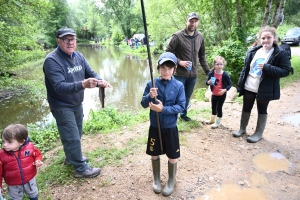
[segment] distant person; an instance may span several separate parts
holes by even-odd
[[[195,12],[191,12],[193,13],[188,14],[186,21],[186,26],[184,29],[177,32],[173,34],[169,43],[166,48],[166,51],[174,53],[178,59],[178,67],[175,72],[174,77],[181,82],[182,82],[185,88],[186,102],[185,108],[181,114],[181,119],[187,121],[191,121],[191,118],[187,116],[187,111],[190,101],[197,79],[199,67],[197,66],[199,61],[206,75],[208,74],[210,70],[206,60],[205,53],[204,37],[197,29],[200,19],[199,15]]]
[[[100,174],[100,168],[96,168],[90,167],[87,163],[88,159],[82,155],[81,145],[81,141],[83,121],[83,111],[82,102],[84,98],[84,92],[85,88],[105,87],[109,87],[109,83],[101,79],[98,74],[93,71],[84,56],[76,50],[76,34],[74,30],[70,28],[65,27],[58,30],[56,36],[57,48],[48,54],[44,62],[43,69],[45,76],[45,83],[47,91],[47,97],[51,111],[56,121],[61,141],[63,145],[66,158],[64,162],[67,165],[73,165],[75,171],[75,177],[79,178],[94,177]]]
[[[150,107],[150,125],[146,153],[151,156],[152,165],[154,180],[152,185],[154,193],[161,193],[165,196],[171,195],[174,190],[176,182],[177,162],[180,155],[179,135],[178,134],[177,122],[178,114],[183,111],[185,104],[185,97],[183,84],[172,77],[177,65],[177,58],[173,53],[165,52],[159,56],[157,69],[161,77],[155,78],[154,82],[155,88],[153,87],[151,81],[148,82],[145,89],[141,103],[144,109]],[[160,177],[160,159],[159,155],[163,154],[166,154],[168,158],[168,172],[169,178],[163,190],[162,189]],[[160,140],[158,127],[160,127],[162,141]],[[158,126],[157,115],[158,112],[160,126]],[[160,145],[160,141],[163,147],[163,153]]]
[[[206,80],[206,85],[210,85],[210,88],[212,92],[211,101],[212,114],[209,121],[208,119],[206,122],[208,124],[212,124],[210,128],[218,128],[220,125],[223,114],[222,108],[226,98],[227,91],[231,89],[232,83],[229,74],[223,70],[226,64],[226,60],[222,57],[220,56],[216,56],[213,61],[212,65],[213,69],[209,72],[208,77]]]
[[[135,48],[138,49],[138,44],[139,40],[136,36],[134,39],[135,43]]]
[[[3,130],[1,134],[2,140],[2,147],[0,150],[0,195],[2,191],[2,178],[3,178],[8,187],[8,193],[9,199],[22,199],[24,194],[28,196],[30,200],[38,200],[38,190],[36,180],[37,168],[43,165],[42,159],[42,155],[40,151],[30,140],[28,136],[28,132],[27,128],[23,125],[19,124],[13,124],[8,126]]]
[[[238,88],[239,96],[243,96],[243,107],[240,122],[240,129],[233,132],[233,137],[240,137],[246,133],[246,128],[248,124],[254,103],[256,100],[258,114],[256,128],[254,134],[247,138],[247,142],[254,143],[262,139],[262,137],[267,121],[268,114],[267,109],[270,101],[280,99],[280,78],[284,77],[289,75],[291,65],[288,53],[277,45],[276,36],[276,29],[272,27],[262,27],[259,32],[258,37],[260,41],[260,45],[252,48],[247,51],[243,69],[242,69],[238,83]]]

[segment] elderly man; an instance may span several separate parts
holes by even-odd
[[[101,170],[100,168],[93,168],[88,165],[86,157],[82,156],[81,143],[83,116],[83,111],[82,104],[84,96],[84,88],[109,87],[109,83],[103,80],[93,71],[83,55],[75,50],[76,48],[76,34],[74,30],[70,28],[64,27],[58,30],[56,36],[57,48],[48,54],[44,62],[43,69],[45,77],[45,83],[47,91],[47,97],[51,111],[56,121],[61,141],[62,142],[66,158],[64,162],[67,165],[72,164],[75,170],[75,177],[80,178],[94,177],[99,175]]]
[[[184,29],[177,32],[173,34],[171,40],[167,46],[165,51],[174,53],[178,59],[178,66],[175,73],[174,72],[174,77],[181,82],[182,82],[185,88],[186,103],[184,111],[180,114],[182,120],[191,121],[191,119],[187,115],[187,110],[196,82],[198,74],[199,67],[198,66],[198,60],[206,75],[207,75],[210,70],[205,57],[205,48],[203,35],[197,30],[200,18],[196,12],[191,12],[193,13],[188,14],[186,21],[186,26]]]

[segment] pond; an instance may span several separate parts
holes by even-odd
[[[83,54],[95,72],[97,72],[100,76],[102,78],[110,83],[112,87],[105,90],[106,95],[105,100],[105,106],[111,106],[123,111],[136,111],[143,109],[140,104],[144,89],[147,81],[151,80],[149,64],[146,56],[139,56],[123,53],[117,49],[112,48],[87,46],[78,46],[77,50]],[[18,97],[14,97],[10,99],[4,100],[0,103],[1,116],[0,121],[1,128],[13,123],[18,123],[25,124],[30,123],[45,124],[50,122],[53,118],[48,107],[46,99],[40,102],[29,102],[20,101]],[[86,89],[83,105],[84,110],[84,114],[86,117],[91,109],[100,109],[101,107],[98,95],[98,88]],[[20,75],[28,80],[37,81],[44,81],[44,76],[41,63],[22,72]],[[206,77],[205,77],[201,68],[200,74],[197,83],[196,88],[206,87],[204,83]],[[158,76],[156,66],[158,55],[152,56],[153,74],[154,78]]]

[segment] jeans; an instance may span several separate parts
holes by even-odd
[[[197,77],[188,78],[180,76],[175,76],[174,74],[174,78],[179,81],[183,83],[185,89],[185,93],[186,101],[185,108],[181,114],[180,113],[181,117],[183,117],[187,115],[187,110],[194,88],[195,85],[197,80]]]
[[[57,111],[51,110],[51,111],[53,115],[56,120],[57,126],[60,136],[61,141],[63,145],[64,151],[67,159],[71,162],[74,167],[75,170],[80,172],[85,171],[88,167],[87,163],[82,159],[81,140],[82,133],[83,117],[83,110],[82,105],[72,110]]]

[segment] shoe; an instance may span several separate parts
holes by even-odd
[[[75,178],[90,178],[98,176],[100,174],[101,170],[100,168],[96,168],[88,167],[87,170],[86,170],[82,172],[80,172],[76,171],[75,174]]]
[[[185,121],[192,121],[191,118],[190,118],[187,116],[181,116],[181,119]]]
[[[64,164],[65,165],[72,165],[72,163],[66,158],[65,157]],[[88,162],[88,158],[84,156],[82,156],[83,161]]]

